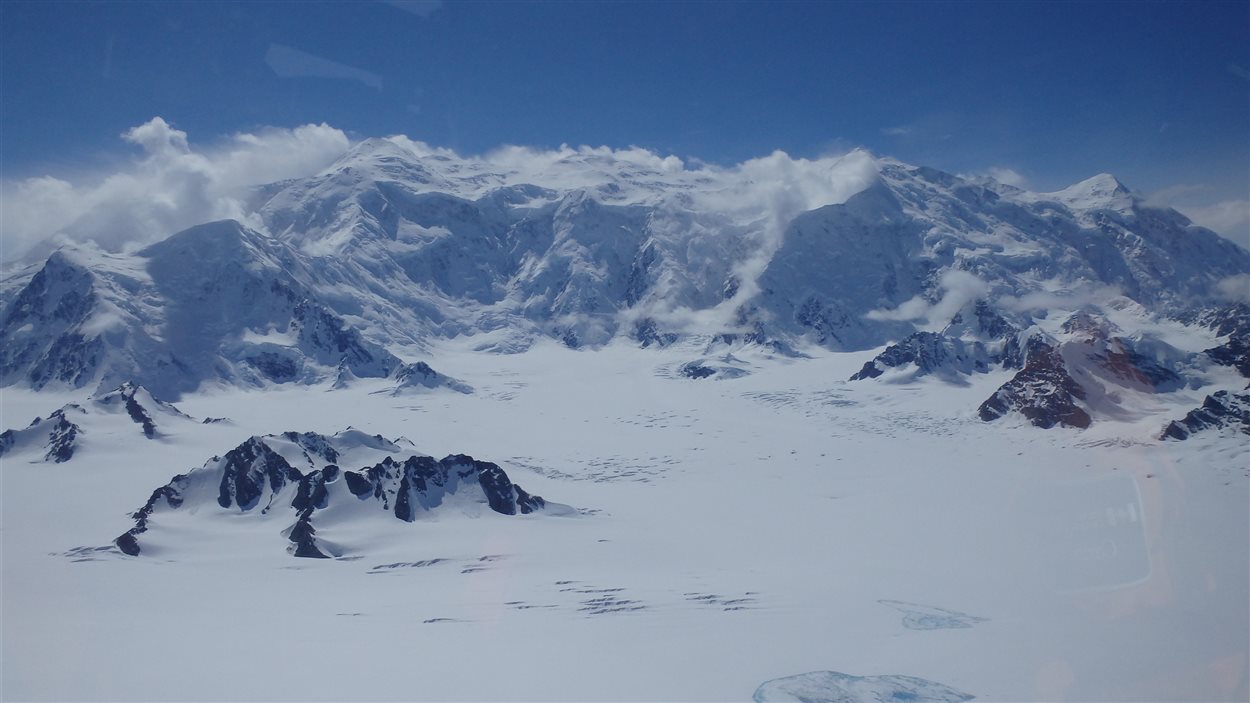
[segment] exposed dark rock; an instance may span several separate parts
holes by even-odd
[[[337,358],[340,364],[360,375],[366,370],[379,366],[383,372],[389,372],[398,365],[397,360],[381,349],[365,342],[357,330],[347,325],[345,321],[320,304],[305,298],[299,302],[292,311],[291,325],[297,334],[301,348],[310,350],[316,359],[327,360]]]
[[[661,348],[668,346],[676,342],[680,336],[672,332],[661,333],[654,319],[650,318],[643,318],[636,322],[631,336],[644,348],[654,345]]]
[[[1234,334],[1224,344],[1205,350],[1205,354],[1218,364],[1233,367],[1244,377],[1250,377],[1250,331]]]
[[[1234,429],[1244,434],[1250,434],[1250,392],[1244,391],[1239,393],[1223,390],[1207,396],[1201,407],[1191,411],[1181,420],[1170,422],[1161,434],[1160,439],[1184,440],[1196,433],[1206,430],[1227,428]]]
[[[1087,310],[1081,310],[1074,313],[1062,323],[1061,328],[1064,332],[1073,334],[1085,341],[1106,340],[1119,330],[1116,326],[1100,314]]]
[[[136,536],[131,530],[114,539],[114,543],[120,551],[130,556],[138,556],[141,552]]]
[[[711,378],[718,380],[726,380],[738,378],[749,375],[751,371],[743,366],[743,362],[732,354],[727,353],[714,359],[699,359],[682,364],[675,369],[675,373],[680,377],[696,380]]]
[[[76,447],[76,440],[83,431],[79,425],[69,419],[67,411],[82,414],[82,407],[76,404],[69,404],[53,412],[47,419],[36,417],[27,428],[20,430],[7,430],[0,434],[0,457],[13,450],[26,437],[43,438],[44,460],[56,463],[68,461],[73,457]]]
[[[138,402],[134,398],[133,393],[125,398],[125,407],[129,415],[136,423],[140,424],[146,437],[150,439],[154,438],[156,434],[156,426],[152,419]]]
[[[889,346],[879,355],[864,365],[860,371],[850,377],[850,381],[862,380],[880,377],[888,368],[896,368],[914,364],[917,376],[939,373],[982,373],[989,370],[991,358],[984,345],[979,342],[969,343],[934,332],[916,332],[898,343]]]
[[[93,397],[93,401],[96,405],[106,407],[122,406],[133,421],[141,426],[145,436],[150,439],[155,438],[158,429],[151,411],[156,410],[182,418],[189,418],[172,404],[166,403],[158,399],[141,386],[128,381],[109,392]],[[144,402],[155,405],[151,408],[145,407]]]
[[[638,250],[629,272],[623,299],[628,306],[634,306],[641,300],[653,283],[652,267],[660,257],[654,242],[650,240]]]
[[[334,481],[340,476],[340,468],[334,465],[328,465],[320,470],[312,472],[299,481],[297,488],[296,496],[292,499],[291,507],[298,511],[303,511],[311,509],[323,509],[327,506],[328,493],[325,485]]]
[[[374,492],[374,486],[367,476],[356,472],[345,472],[344,477],[349,491],[358,498],[365,498]]]
[[[981,333],[990,338],[997,339],[1006,339],[1017,334],[1017,328],[991,307],[986,300],[977,300],[974,306],[974,312],[977,322],[977,327]]]
[[[148,520],[160,502],[164,502],[166,506],[176,509],[183,504],[183,491],[187,484],[187,475],[177,475],[167,484],[155,490],[145,504],[131,516],[135,522],[135,526],[114,540],[114,544],[124,553],[131,556],[138,556],[142,551],[136,538],[148,530]]]
[[[52,414],[56,419],[49,438],[45,459],[57,463],[65,462],[72,458],[75,448],[75,441],[81,430],[79,426],[67,419],[62,411],[58,411]]]
[[[678,373],[682,376],[693,379],[701,379],[711,377],[717,372],[713,369],[703,365],[697,361],[693,361],[681,365],[678,369]]]
[[[1250,378],[1250,304],[1238,303],[1221,307],[1204,309],[1192,314],[1182,315],[1178,318],[1183,322],[1200,325],[1209,328],[1219,337],[1229,337],[1224,343],[1203,352],[1216,363],[1234,368],[1242,375]]]
[[[256,507],[267,483],[274,495],[289,483],[298,481],[304,476],[259,438],[252,438],[226,454],[220,482],[217,503],[224,508],[237,507],[244,512]]]
[[[396,370],[395,379],[401,383],[407,383],[414,382],[423,385],[425,385],[436,380],[440,375],[426,363],[422,361],[419,361],[414,363],[405,365]]]
[[[1025,335],[1011,335],[1006,341],[1000,353],[1000,360],[1001,366],[1005,369],[1023,369],[1026,359],[1026,348],[1029,337]]]
[[[159,410],[165,416],[172,416],[191,420],[174,406],[156,399],[149,394],[137,395],[143,388],[132,383],[126,383],[109,392],[93,397],[84,405],[68,404],[50,414],[47,418],[37,418],[27,427],[21,430],[7,430],[0,435],[0,456],[12,451],[23,451],[35,445],[42,446],[45,452],[44,460],[59,463],[74,458],[77,438],[85,432],[83,425],[90,427],[91,416],[103,413],[119,413],[124,411],[142,430],[145,437],[152,439],[159,433],[152,410]]]
[[[984,421],[993,421],[1011,412],[1020,412],[1036,427],[1049,428],[1059,425],[1080,428],[1087,428],[1091,422],[1090,415],[1075,402],[1085,398],[1085,391],[1068,372],[1059,351],[1039,336],[1033,336],[1026,342],[1024,353],[1025,359],[1024,368],[979,406],[979,417]]]
[[[311,510],[302,513],[289,531],[287,539],[292,543],[290,553],[296,557],[325,559],[330,557],[322,552],[318,547],[315,538],[316,530],[310,522]]]
[[[517,500],[518,496],[509,478],[501,468],[493,463],[477,462],[473,462],[471,457],[461,455],[453,458],[459,462],[471,462],[475,463],[478,471],[478,481],[487,498],[491,509],[502,514],[513,515],[517,512]]]
[[[219,489],[217,504],[223,508],[237,507],[243,513],[259,508],[261,514],[280,507],[279,495],[290,496],[288,506],[294,513],[295,522],[283,533],[291,543],[287,551],[298,557],[325,558],[338,555],[337,549],[317,538],[316,513],[331,506],[335,494],[329,487],[341,479],[352,496],[361,501],[374,500],[381,509],[406,522],[414,522],[422,512],[438,508],[447,496],[466,490],[477,490],[492,511],[506,515],[529,514],[549,507],[544,499],[524,491],[496,464],[480,461],[466,455],[452,455],[440,460],[415,454],[398,461],[389,456],[377,464],[348,472],[331,463],[302,474],[266,443],[266,437],[253,437],[221,457],[214,457],[202,468],[175,478],[154,492],[144,506],[134,513],[135,526],[113,542],[123,552],[133,556],[141,553],[140,536],[149,529],[149,517],[159,508],[182,508],[188,486],[194,481],[211,483]],[[270,438],[292,442],[321,458],[338,455],[331,438],[315,434],[290,432]],[[267,487],[271,496],[264,506],[259,505]],[[394,443],[378,438],[380,442],[393,447]]]
[[[1101,366],[1122,380],[1155,392],[1169,392],[1181,388],[1184,384],[1184,379],[1176,372],[1162,365],[1156,360],[1138,352],[1129,339],[1114,337],[1107,341],[1105,350],[1096,354],[1095,358]]]
[[[303,451],[306,458],[311,464],[314,457],[331,464],[336,463],[339,459],[339,453],[324,435],[310,432],[300,433],[289,431],[282,434],[281,436],[299,446]]]
[[[1001,362],[1009,367],[1020,368],[1016,359],[1019,355],[1018,328],[997,312],[985,300],[978,300],[970,307],[956,313],[941,333],[925,331],[915,332],[887,348],[850,377],[850,381],[863,380],[880,377],[886,370],[914,365],[916,376],[938,375],[950,378],[989,371],[991,367]]]
[[[529,514],[541,510],[546,507],[546,502],[542,497],[530,494],[523,490],[519,484],[513,484],[516,491],[516,503],[519,510],[522,514]]]
[[[1216,308],[1210,308],[1199,311],[1194,317],[1182,317],[1182,321],[1199,324],[1210,329],[1218,336],[1250,336],[1250,304],[1241,303]]]
[[[294,381],[298,379],[301,369],[296,360],[281,354],[265,351],[248,358],[247,362],[266,378],[276,383],[282,383]]]
[[[416,388],[447,388],[462,393],[472,393],[472,387],[456,379],[450,377],[435,370],[422,360],[414,363],[404,364],[396,368],[392,376],[396,383],[393,393],[402,393],[405,389]]]
[[[47,445],[47,452],[45,456],[45,460],[61,463],[71,459],[75,449],[75,440],[81,431],[80,427],[66,418],[63,411],[59,410],[51,415],[56,419],[51,431]]]

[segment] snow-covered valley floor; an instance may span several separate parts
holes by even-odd
[[[364,380],[345,390],[295,386],[260,392],[209,389],[176,402],[192,417],[228,417],[229,423],[180,425],[152,442],[130,427],[85,434],[75,460],[61,464],[3,460],[3,700],[748,700],[765,681],[810,672],[921,677],[986,700],[1246,700],[1250,618],[1250,454],[1243,434],[1159,443],[1160,423],[1200,404],[1204,394],[1180,392],[1160,415],[1073,431],[978,421],[975,407],[1011,375],[1006,371],[975,376],[963,388],[928,379],[904,385],[846,381],[873,353],[827,354],[792,360],[740,356],[750,375],[726,380],[681,378],[673,370],[698,354],[687,348],[642,351],[622,345],[587,353],[543,344],[523,355],[495,355],[445,348],[430,363],[476,388],[471,395],[444,389],[395,397]],[[435,458],[459,452],[497,463],[525,490],[579,509],[573,516],[438,512],[410,524],[395,519],[370,533],[335,535],[349,550],[341,559],[299,559],[284,552],[272,522],[186,519],[168,527],[179,548],[136,557],[76,549],[109,545],[155,488],[254,435],[294,430],[332,433],[350,426],[391,438],[403,436]],[[18,427],[86,394],[31,393],[9,388],[2,391],[3,427]]]

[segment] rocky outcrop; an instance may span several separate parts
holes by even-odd
[[[77,440],[84,430],[78,423],[86,412],[79,404],[69,404],[50,414],[48,418],[37,417],[26,428],[18,430],[7,430],[0,434],[0,457],[28,450],[42,453],[42,461],[61,463],[72,459],[77,448]]]
[[[676,375],[681,378],[696,380],[711,378],[718,380],[726,380],[748,376],[751,372],[744,362],[732,354],[728,353],[712,359],[698,359],[678,365],[675,370]]]
[[[146,438],[153,439],[158,435],[158,427],[156,419],[158,415],[182,419],[191,419],[174,405],[158,399],[142,386],[128,381],[109,392],[93,396],[91,400],[92,406],[112,412],[123,409],[130,418],[141,427]]]
[[[43,461],[59,463],[71,460],[75,455],[79,438],[98,422],[109,421],[107,416],[124,417],[134,423],[147,439],[156,439],[160,433],[158,422],[195,421],[173,405],[157,399],[142,386],[127,382],[109,392],[93,396],[83,404],[71,403],[53,412],[46,418],[38,417],[24,429],[10,429],[0,434],[0,456],[29,452],[41,452]],[[105,432],[116,432],[115,427]]]
[[[1242,376],[1250,378],[1250,331],[1233,335],[1224,344],[1205,350],[1205,354],[1218,364],[1235,368]]]
[[[1013,412],[1021,414],[1035,426],[1045,428],[1059,426],[1086,428],[1091,424],[1090,414],[1077,403],[1086,397],[1085,391],[1069,373],[1058,349],[1039,336],[1033,336],[1025,343],[1025,367],[979,406],[978,415],[984,421],[993,421]]]
[[[1250,391],[1234,392],[1223,390],[1207,396],[1201,406],[1189,412],[1180,420],[1170,422],[1159,437],[1164,440],[1185,440],[1197,433],[1209,430],[1227,429],[1250,435]]]
[[[994,360],[983,343],[977,342],[967,342],[935,332],[916,332],[898,343],[891,345],[873,359],[865,364],[860,371],[850,377],[850,381],[863,380],[880,377],[888,370],[913,366],[915,375],[920,376],[933,374],[951,376],[987,372]]]
[[[473,392],[473,387],[457,379],[445,375],[436,371],[425,362],[420,361],[399,366],[391,377],[396,383],[392,390],[392,395],[401,395],[409,392],[429,389],[446,388],[461,393],[468,394]]]
[[[281,532],[289,542],[288,552],[297,557],[324,558],[341,554],[341,550],[318,534],[325,528],[318,512],[333,507],[357,520],[385,514],[409,523],[453,500],[462,505],[484,504],[496,514],[513,515],[542,512],[554,505],[514,484],[500,466],[465,455],[451,455],[439,460],[400,448],[399,444],[373,436],[365,446],[369,456],[384,455],[381,460],[354,470],[344,470],[338,464],[361,449],[360,432],[350,431],[333,436],[291,432],[251,438],[221,457],[212,458],[203,467],[174,477],[169,483],[155,490],[147,502],[133,514],[135,526],[113,541],[123,553],[133,556],[142,554],[142,537],[152,528],[153,514],[193,506],[202,511],[221,510],[259,516],[282,516],[288,509],[293,522]],[[349,505],[371,504],[374,510],[351,511]],[[297,469],[293,462],[309,464],[306,470]],[[569,508],[558,506],[560,513]]]
[[[923,331],[916,332],[889,346],[850,377],[850,381],[865,380],[879,377],[893,369],[909,369],[914,377],[933,375],[952,381],[974,373],[985,373],[1000,364],[1011,366],[1008,360],[1020,330],[984,300],[978,299],[957,312],[941,332]]]

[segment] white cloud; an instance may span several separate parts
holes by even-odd
[[[1079,284],[1073,287],[1064,287],[1056,281],[1052,281],[1047,284],[1047,289],[1030,292],[1018,297],[1012,296],[1001,296],[996,299],[996,303],[1006,310],[1036,314],[1046,310],[1057,309],[1074,310],[1085,305],[1104,305],[1109,301],[1122,296],[1122,291],[1118,287],[1092,283]]]
[[[750,257],[736,265],[733,272],[738,284],[736,295],[710,310],[692,314],[687,311],[647,309],[645,315],[680,326],[721,331],[732,329],[738,307],[758,293],[758,280],[780,243],[786,228],[797,214],[824,206],[842,203],[871,185],[877,178],[877,163],[871,154],[861,149],[814,159],[795,158],[781,151],[728,167],[712,165],[691,157],[688,161],[635,146],[620,148],[561,145],[553,150],[521,146],[504,146],[479,156],[466,156],[402,136],[393,136],[386,139],[419,158],[445,158],[458,162],[458,178],[473,177],[479,194],[503,185],[532,184],[557,190],[600,189],[597,196],[619,203],[647,202],[655,204],[671,202],[678,206],[721,215],[738,224],[748,223],[754,239]]]
[[[899,126],[882,128],[880,131],[883,135],[896,137],[909,135],[914,132],[914,128],[909,125],[901,125]]]
[[[988,169],[988,175],[995,180],[1002,184],[1022,188],[1028,188],[1028,179],[1018,172],[1010,168],[1004,167],[992,167]]]
[[[84,174],[66,179],[45,176],[4,183],[0,191],[0,245],[8,262],[25,250],[64,241],[92,241],[110,252],[139,247],[195,224],[222,218],[249,219],[244,204],[248,187],[314,173],[344,152],[350,144],[344,132],[326,125],[306,125],[292,129],[273,128],[234,135],[220,144],[198,149],[188,141],[187,134],[157,117],[122,134],[120,138],[141,148],[143,153],[112,174]]]
[[[881,309],[870,311],[865,315],[868,319],[882,321],[909,321],[918,323],[923,328],[939,329],[949,323],[956,313],[969,303],[989,293],[989,286],[985,281],[966,271],[952,269],[943,273],[939,281],[942,296],[938,302],[931,303],[919,296],[915,296],[894,309]]]
[[[1250,274],[1239,274],[1224,278],[1217,283],[1217,292],[1223,298],[1231,302],[1250,304]]]
[[[1183,205],[1176,207],[1196,224],[1211,229],[1232,240],[1250,248],[1250,199],[1230,199],[1203,206]]]
[[[1012,168],[1001,166],[992,166],[983,171],[957,174],[962,178],[974,181],[982,181],[987,178],[1002,184],[1027,190],[1030,186],[1028,178]]]
[[[125,141],[138,145],[146,152],[153,155],[182,154],[190,153],[186,133],[173,128],[162,118],[158,116],[148,122],[131,129],[121,135]]]
[[[705,206],[715,211],[731,213],[757,213],[761,221],[753,254],[735,267],[734,274],[739,284],[736,294],[714,309],[714,323],[724,329],[730,329],[739,306],[755,297],[759,291],[758,280],[782,243],[785,229],[797,214],[828,205],[843,203],[872,184],[878,178],[878,167],[871,154],[863,150],[856,150],[844,155],[813,160],[795,159],[779,150],[766,157],[749,160],[722,173],[726,178],[726,187],[698,195]]]
[[[1212,230],[1244,247],[1250,248],[1250,199],[1238,198],[1215,200],[1210,186],[1202,184],[1176,184],[1151,193],[1146,199],[1147,204],[1156,207],[1173,208],[1185,215],[1194,223]]]

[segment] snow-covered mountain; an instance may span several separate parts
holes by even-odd
[[[51,255],[6,302],[0,329],[0,382],[28,384],[33,388],[98,386],[102,390],[132,379],[170,399],[211,380],[240,385],[320,380],[333,374],[383,378],[404,368],[404,362],[379,345],[364,339],[353,324],[318,300],[318,294],[301,281],[306,263],[278,242],[231,220],[196,226],[127,257],[64,249]]]
[[[287,551],[295,557],[323,558],[338,557],[368,545],[350,545],[350,535],[362,523],[388,516],[412,523],[437,510],[457,509],[476,517],[484,508],[504,516],[545,512],[571,514],[570,507],[551,503],[515,485],[498,465],[455,454],[438,461],[392,440],[351,429],[330,436],[296,432],[252,437],[237,447],[156,489],[133,516],[135,525],[114,542],[127,555],[177,550],[188,529],[184,521],[215,521],[219,529],[241,514],[261,523],[276,521],[288,542]],[[163,539],[159,528],[169,522],[176,527],[174,536]]]
[[[0,383],[47,387],[111,387],[131,379],[172,400],[208,382],[229,385],[330,382],[339,388],[359,378],[395,378],[398,388],[470,388],[417,362],[438,340],[469,336],[482,351],[520,352],[545,335],[580,348],[631,336],[640,346],[663,345],[693,336],[761,343],[786,354],[812,344],[836,351],[866,350],[897,343],[856,376],[867,378],[914,363],[916,372],[950,379],[1006,365],[1025,375],[981,412],[986,417],[1025,407],[1037,380],[1079,406],[1090,384],[1068,384],[1075,358],[1136,359],[1135,344],[1176,356],[1129,330],[1106,340],[1070,342],[1028,332],[1057,310],[1066,317],[1083,306],[1100,315],[1107,304],[1135,308],[1141,319],[1172,318],[1193,322],[1227,307],[1228,282],[1250,274],[1250,253],[1169,209],[1155,208],[1105,173],[1055,193],[1033,193],[986,179],[962,177],[858,151],[824,165],[805,162],[836,186],[806,194],[793,184],[762,181],[750,169],[687,168],[674,159],[589,149],[563,151],[537,166],[527,160],[468,158],[397,137],[365,140],[316,176],[264,186],[255,192],[257,230],[229,220],[194,227],[128,255],[64,247],[42,263],[9,273],[0,287]],[[1245,366],[1245,326],[1210,338],[1216,363]],[[1112,371],[1116,384],[1141,381]]]
[[[127,382],[110,391],[90,397],[83,403],[69,403],[53,411],[46,417],[37,417],[24,429],[7,429],[0,433],[0,457],[30,454],[32,459],[58,463],[70,461],[85,439],[89,444],[94,435],[102,435],[102,444],[118,436],[141,437],[151,440],[163,437],[170,425],[222,422],[225,418],[207,418],[198,422],[173,405],[157,399],[144,387]]]
[[[1237,432],[1250,436],[1250,392],[1238,393],[1222,390],[1206,397],[1202,405],[1186,414],[1184,418],[1169,423],[1162,434],[1160,439],[1185,440],[1197,433],[1214,430]]]

